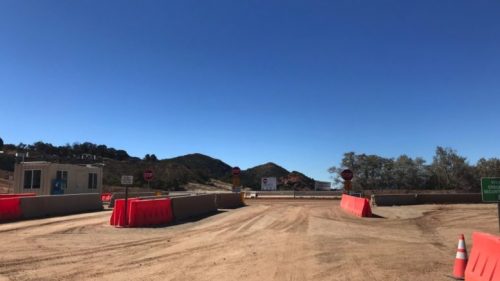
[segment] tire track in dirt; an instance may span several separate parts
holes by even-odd
[[[447,240],[439,234],[436,228],[441,225],[441,221],[438,216],[440,212],[448,210],[443,208],[433,211],[425,212],[423,216],[418,218],[413,219],[412,221],[418,228],[421,233],[422,237],[427,240],[428,243],[433,246],[437,249],[442,252],[448,252],[448,247],[442,242]]]
[[[76,252],[71,252],[57,255],[51,254],[40,256],[30,257],[12,260],[13,261],[3,261],[0,265],[0,273],[6,273],[7,271],[3,270],[3,268],[10,267],[18,265],[25,265],[31,266],[37,263],[64,259],[79,258],[84,258],[90,255],[101,254],[106,255],[106,252],[122,249],[132,249],[136,247],[140,247],[146,245],[151,245],[157,243],[161,243],[166,239],[162,237],[163,238],[146,239],[148,240],[143,241],[121,242],[110,245],[104,246],[99,246],[84,250],[80,249]]]
[[[231,219],[218,226],[214,229],[211,229],[211,231],[219,231],[218,235],[221,235],[234,233],[245,232],[264,217],[268,211],[270,207],[266,207],[260,208],[262,210],[256,210],[248,214],[240,216],[237,220]]]
[[[43,256],[37,256],[14,260],[4,260],[0,266],[0,273],[9,275],[14,272],[35,266],[42,263],[45,267],[69,265],[79,260],[86,259],[91,256],[95,260],[99,260],[108,256],[110,252],[117,254],[122,251],[127,253],[135,248],[143,248],[144,246],[157,247],[166,246],[165,242],[167,238],[162,237],[143,241],[134,241],[96,247],[85,250],[70,251],[64,254],[51,254]],[[197,227],[183,232],[183,238],[178,241],[182,244],[182,240],[189,239],[190,236],[197,235],[204,232],[212,232],[221,230],[226,231],[235,231],[243,225],[251,225],[251,223],[245,222],[245,218],[258,220],[266,211],[267,208],[256,213],[252,213],[237,221],[231,220],[221,225],[210,225],[206,227]],[[139,259],[133,262],[124,263],[124,266],[133,266],[138,264],[151,262],[174,256],[181,256],[188,255],[193,251],[197,251],[209,249],[224,248],[226,241],[208,246],[196,247],[181,251],[176,251],[166,254],[156,255],[149,258]],[[25,239],[33,240],[42,239],[48,236],[81,233],[83,229],[90,229],[94,226],[102,225],[104,222],[100,222],[74,226],[71,223],[77,221],[85,221],[85,218],[77,218],[70,221],[70,226],[63,230],[59,230],[55,231],[49,230],[45,232],[50,234],[35,235]],[[60,221],[39,224],[38,227],[57,226],[65,223]],[[106,274],[122,271],[123,265],[114,270],[108,270]],[[239,235],[238,239],[243,237]],[[18,230],[23,228],[15,228]],[[100,274],[91,273],[95,275]]]
[[[40,228],[43,228],[49,226],[61,225],[65,225],[69,222],[77,222],[82,221],[84,222],[91,218],[103,218],[111,215],[111,213],[103,211],[96,214],[92,213],[92,215],[85,216],[77,215],[79,217],[75,217],[73,215],[62,217],[43,219],[39,219],[23,221],[8,223],[0,226],[0,233],[18,232],[24,230],[35,231]]]

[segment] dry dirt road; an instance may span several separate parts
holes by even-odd
[[[0,280],[232,280],[345,280],[449,280],[453,265],[458,235],[464,233],[469,244],[471,231],[479,230],[497,234],[496,205],[431,205],[396,207],[380,207],[373,210],[380,218],[358,218],[343,212],[339,206],[339,201],[323,200],[250,200],[247,207],[224,212],[193,222],[159,228],[119,229],[108,226],[110,211],[55,218],[0,224]]]

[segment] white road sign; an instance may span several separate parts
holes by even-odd
[[[331,190],[331,183],[329,182],[315,181],[315,190],[320,191],[327,191]]]
[[[271,191],[275,191],[277,188],[277,181],[276,177],[266,177],[261,179],[261,190]]]
[[[124,185],[132,185],[133,183],[133,176],[129,175],[122,175],[121,178],[121,184]]]

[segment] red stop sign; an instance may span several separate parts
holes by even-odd
[[[149,182],[150,181],[153,179],[154,175],[152,170],[145,170],[143,174],[144,180]]]
[[[239,175],[240,175],[241,171],[239,167],[236,167],[232,168],[232,174],[236,176]]]
[[[353,176],[353,172],[349,169],[347,169],[343,170],[340,174],[340,175],[344,180],[348,181],[352,180]]]

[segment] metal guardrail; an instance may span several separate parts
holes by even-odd
[[[276,197],[274,198],[283,197],[290,197],[294,198],[301,197],[328,197],[341,196],[343,191],[245,191],[245,198],[269,198]]]
[[[295,191],[295,196],[338,196],[342,195],[342,191]]]

